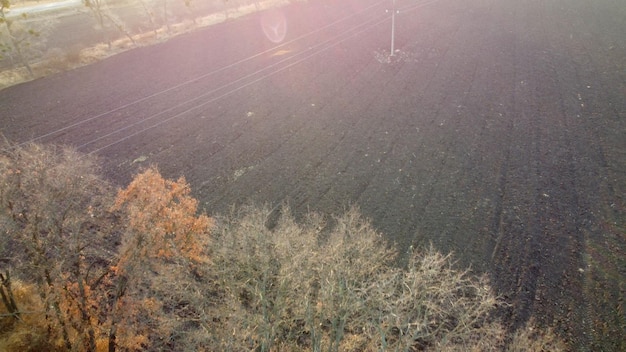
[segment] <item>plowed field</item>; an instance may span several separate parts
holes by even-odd
[[[296,215],[311,211],[337,215],[354,203],[399,249],[431,243],[439,250],[455,252],[460,264],[491,275],[494,287],[512,306],[502,313],[514,327],[532,318],[552,326],[579,351],[625,350],[626,312],[626,46],[626,7],[618,0],[480,0],[396,1],[394,56],[389,56],[391,35],[390,2],[329,0],[295,4],[275,11],[248,16],[175,38],[162,44],[128,51],[95,64],[0,91],[0,130],[9,140],[70,144],[101,156],[107,175],[122,185],[140,168],[156,163],[166,177],[185,176],[209,213],[225,213],[232,204],[289,204]],[[267,39],[261,24],[278,33],[286,23],[286,37],[278,44]]]

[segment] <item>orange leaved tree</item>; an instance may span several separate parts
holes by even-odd
[[[118,270],[125,270],[130,266],[138,263],[145,264],[153,259],[168,260],[180,259],[187,260],[189,264],[206,262],[208,258],[204,255],[208,241],[208,234],[211,224],[210,218],[203,214],[196,217],[198,201],[190,196],[190,188],[183,177],[176,181],[165,180],[155,168],[151,168],[136,176],[127,188],[119,192],[113,209],[124,209],[128,216],[128,227],[130,235],[126,237],[121,249],[120,261],[118,265]]]
[[[113,209],[125,213],[127,228],[122,238],[117,264],[112,268],[119,279],[109,337],[109,351],[115,350],[114,346],[137,347],[148,344],[154,345],[176,331],[181,318],[192,315],[194,320],[202,320],[202,310],[197,308],[202,298],[200,289],[189,289],[195,285],[200,286],[203,268],[210,260],[206,254],[212,220],[204,214],[197,215],[198,202],[190,194],[190,189],[184,178],[174,181],[164,179],[156,168],[152,167],[135,177],[127,188],[119,191]],[[135,326],[142,326],[151,330],[135,331]],[[137,321],[137,315],[144,316],[144,321]],[[137,340],[139,335],[146,338]]]
[[[29,144],[22,146],[8,146],[0,151],[0,350],[15,351],[37,350],[68,351],[162,350],[171,348],[162,341],[185,341],[180,325],[194,321],[196,325],[208,319],[204,313],[201,287],[206,287],[202,276],[209,258],[205,254],[211,220],[205,215],[197,215],[197,201],[191,197],[185,180],[165,181],[154,167],[141,174],[115,197],[114,189],[97,174],[97,161],[92,157],[81,154],[70,148]],[[35,293],[33,297],[21,297],[13,293],[22,286],[32,288],[23,292]]]

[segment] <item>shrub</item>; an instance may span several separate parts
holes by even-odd
[[[207,261],[203,254],[206,249],[210,219],[203,215],[196,216],[196,201],[189,196],[189,189],[184,180],[165,182],[154,168],[139,175],[127,189],[120,191],[114,204],[114,189],[97,174],[96,160],[92,157],[80,154],[71,149],[31,144],[17,147],[7,146],[0,154],[0,258],[9,263],[2,278],[1,293],[8,298],[14,291],[8,274],[12,273],[23,281],[34,283],[38,297],[15,305],[10,299],[2,299],[8,321],[2,326],[15,338],[26,322],[22,317],[24,311],[37,311],[44,328],[42,333],[49,346],[43,350],[94,351],[162,349],[179,335],[178,328],[183,325],[180,314],[197,319],[202,307],[199,291],[188,291],[201,283],[201,273]],[[40,331],[33,325],[32,331]]]
[[[158,351],[162,350],[193,351],[212,350],[254,351],[536,351],[565,349],[549,329],[545,334],[530,325],[510,337],[494,315],[494,308],[503,303],[491,291],[487,278],[454,268],[450,255],[442,255],[431,248],[411,249],[405,268],[396,267],[396,252],[354,207],[332,221],[331,227],[321,215],[309,214],[298,224],[287,209],[244,207],[214,220],[201,213],[185,179],[164,180],[155,167],[138,174],[128,187],[114,194],[112,187],[97,174],[97,161],[70,149],[30,145],[0,150],[0,263],[7,263],[0,274],[0,349],[8,351]],[[275,223],[268,221],[278,209],[280,215]]]
[[[223,322],[221,335],[215,339],[221,343],[220,348],[232,350],[258,349],[262,351],[281,350],[379,350],[404,351],[428,349],[445,350],[497,350],[503,347],[504,329],[490,314],[498,302],[491,292],[485,277],[476,278],[452,268],[449,257],[441,255],[431,248],[413,252],[407,268],[399,269],[393,266],[395,254],[365,219],[354,208],[335,220],[337,224],[326,237],[320,234],[325,225],[320,216],[310,215],[305,225],[297,225],[290,215],[282,216],[272,231],[264,226],[269,210],[248,210],[222,221],[215,233],[213,260],[226,295],[220,318]]]
[[[80,154],[69,148],[29,144],[21,147],[12,148],[7,146],[0,155],[0,230],[2,234],[2,256],[6,258],[15,274],[34,283],[41,301],[48,342],[56,348],[70,349],[74,346],[94,345],[96,332],[92,323],[100,316],[99,306],[92,303],[99,298],[92,289],[100,284],[106,272],[111,255],[109,251],[112,247],[106,244],[109,233],[107,214],[102,210],[111,199],[109,185],[95,173],[97,169],[95,159]]]

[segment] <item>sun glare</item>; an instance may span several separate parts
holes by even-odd
[[[268,39],[274,43],[280,43],[285,39],[287,31],[287,22],[284,13],[280,9],[276,9],[267,12],[262,15],[260,20],[263,31],[265,35]]]

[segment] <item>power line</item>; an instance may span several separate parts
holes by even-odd
[[[243,78],[238,80],[239,81],[252,77],[270,68],[279,64],[293,59],[298,56],[318,48],[320,49],[284,66],[263,75],[249,82],[243,84],[226,92],[176,114],[147,127],[123,137],[111,143],[90,152],[90,154],[99,152],[112,146],[120,143],[144,132],[170,121],[199,108],[223,98],[281,72],[342,43],[343,42],[364,32],[375,26],[385,22],[387,18],[375,18],[350,29],[322,43],[310,48],[303,52],[294,55],[286,59],[250,74]],[[135,126],[157,115],[153,115],[132,125]],[[126,129],[126,127],[110,133],[107,136],[111,135]],[[178,108],[190,101],[177,105]],[[81,145],[81,147],[92,143],[91,142]],[[221,90],[224,86],[213,91]],[[189,101],[198,100],[195,98]],[[362,27],[367,27],[358,31]]]
[[[380,1],[369,6],[355,13],[349,15],[317,29],[313,31],[302,35],[291,40],[271,48],[222,67],[204,74],[200,76],[183,82],[179,84],[154,93],[123,105],[77,122],[60,128],[30,139],[16,145],[20,146],[40,140],[68,130],[74,128],[91,121],[98,119],[140,103],[199,81],[242,64],[294,43],[311,36],[320,32],[372,9],[384,2]]]
[[[428,1],[419,3],[412,5],[407,6],[403,8],[398,9],[399,14],[404,14],[415,10],[422,7],[441,1],[442,0],[431,0],[433,1]]]
[[[352,27],[338,34],[322,43],[317,44],[282,60],[278,61],[221,86],[155,114],[151,115],[93,139],[78,146],[77,149],[81,149],[106,138],[122,132],[180,108],[191,103],[197,102],[229,87],[233,88],[219,95],[210,98],[153,124],[118,139],[104,146],[88,152],[93,154],[120,143],[144,132],[157,127],[167,122],[180,117],[192,111],[223,98],[281,72],[344,42],[349,39],[385,22],[387,18],[381,15]],[[380,1],[357,12],[344,17],[322,27],[264,51],[245,58],[197,77],[110,110],[31,139],[18,145],[24,145],[79,126],[83,124],[103,117],[164,94],[186,86],[190,84],[235,67],[316,34],[340,23],[347,21],[380,5],[385,1]],[[400,11],[405,13],[441,0],[433,0],[406,7]],[[287,65],[281,67],[282,63]]]

